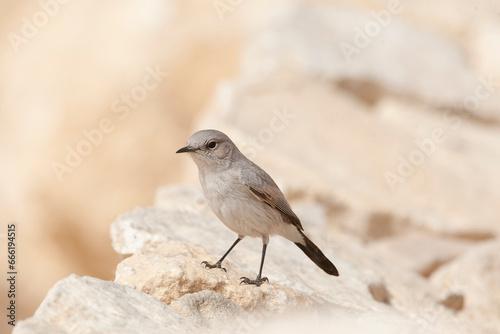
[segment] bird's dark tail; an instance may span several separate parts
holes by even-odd
[[[338,270],[336,268],[333,264],[322,252],[308,237],[301,233],[304,240],[305,245],[300,243],[295,243],[314,263],[328,274],[335,276],[339,276]]]

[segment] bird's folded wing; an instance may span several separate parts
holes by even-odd
[[[279,188],[268,174],[260,169],[258,174],[252,172],[248,170],[244,172],[245,177],[242,177],[244,183],[256,198],[264,202],[271,207],[279,211],[284,221],[296,226],[299,230],[303,230],[300,220],[292,210],[289,204]]]

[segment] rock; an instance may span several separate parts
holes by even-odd
[[[245,311],[233,302],[225,298],[216,292],[209,290],[205,290],[195,293],[187,294],[174,301],[170,306],[196,325],[206,329],[213,333],[236,333],[241,332],[244,327],[250,325],[249,322],[252,321],[252,315]]]
[[[49,294],[33,318],[20,322],[15,333],[73,332],[118,333],[137,332],[154,333],[162,331],[216,333],[253,332],[276,332],[276,327],[294,334],[306,326],[311,329],[337,328],[347,333],[407,332],[444,333],[487,333],[490,328],[462,315],[470,305],[466,293],[464,310],[456,313],[458,303],[443,302],[442,293],[450,294],[441,285],[431,284],[419,275],[394,264],[345,236],[334,234],[328,237],[325,233],[325,224],[309,224],[304,220],[304,229],[339,269],[340,277],[328,276],[318,268],[290,242],[278,237],[271,238],[263,273],[271,281],[259,287],[240,285],[240,276],[255,277],[260,257],[261,240],[245,238],[222,263],[226,270],[204,268],[200,263],[205,260],[215,262],[234,240],[235,235],[194,200],[190,202],[188,194],[196,195],[197,189],[175,186],[158,191],[163,196],[157,201],[163,208],[136,208],[133,212],[120,216],[113,224],[111,231],[114,247],[121,255],[134,254],[118,264],[115,282],[107,282],[92,278],[72,276],[58,283]],[[299,212],[301,216],[323,219],[324,213],[317,206],[302,204]],[[489,247],[488,252],[492,254],[498,249]]]
[[[332,216],[343,230],[356,233],[362,238],[381,237],[371,232],[386,229],[385,236],[398,233],[409,228],[417,231],[422,228],[445,235],[484,239],[500,234],[499,210],[488,204],[500,197],[500,182],[495,173],[500,169],[500,155],[494,143],[500,142],[500,135],[495,127],[481,127],[470,114],[454,114],[445,109],[438,109],[403,98],[384,94],[374,106],[368,106],[328,81],[290,73],[271,72],[255,81],[250,77],[241,77],[231,83],[225,84],[197,128],[217,128],[226,132],[247,156],[255,161],[272,175],[284,191],[314,198],[328,198],[344,211]],[[188,168],[192,181],[198,173]],[[458,191],[465,188],[470,192]]]
[[[329,218],[339,229],[366,240],[394,235],[411,230],[417,232],[422,230],[447,236],[483,240],[500,234],[499,211],[492,205],[500,195],[500,180],[496,176],[500,166],[500,154],[495,143],[500,142],[500,136],[495,127],[483,128],[465,116],[452,115],[432,108],[426,112],[403,99],[388,97],[383,99],[373,108],[369,108],[326,82],[305,77],[298,78],[288,74],[276,73],[260,80],[258,84],[243,78],[233,84],[226,96],[219,96],[200,123],[199,128],[216,128],[225,131],[245,154],[266,170],[287,194],[292,194],[294,200],[311,199],[315,200],[326,199],[323,203],[331,214]],[[189,168],[186,172],[194,182],[198,174]],[[433,140],[437,130],[443,136]],[[186,158],[186,164],[194,165]]]
[[[500,25],[496,17],[488,20],[482,20],[481,22],[477,22],[472,28],[466,38],[466,42],[467,42],[471,51],[471,59],[482,73],[489,73],[492,77],[496,79],[500,78],[500,68],[496,60],[500,57],[500,39],[499,35],[500,29]]]
[[[217,304],[234,312],[234,321],[226,325],[232,328],[249,324],[246,319],[257,314],[266,320],[258,325],[259,331],[271,326],[277,317],[292,318],[299,312],[302,318],[325,319],[337,314],[339,321],[349,323],[349,317],[365,312],[368,318],[372,317],[371,310],[389,316],[395,312],[404,319],[404,329],[423,326],[430,331],[439,328],[444,332],[460,332],[471,325],[465,322],[455,326],[452,313],[439,303],[439,292],[418,275],[401,269],[373,255],[347,239],[339,238],[321,239],[321,231],[327,227],[321,224],[303,225],[311,237],[339,268],[340,278],[335,278],[327,275],[320,270],[291,243],[279,237],[271,238],[263,273],[270,281],[259,288],[239,284],[241,276],[254,277],[257,272],[260,254],[260,239],[245,239],[237,246],[223,263],[227,271],[203,268],[201,261],[215,262],[234,240],[235,235],[211,214],[198,206],[196,201],[186,201],[186,194],[197,191],[175,187],[159,190],[162,195],[160,203],[166,210],[151,208],[138,208],[131,213],[122,216],[113,223],[112,238],[117,251],[135,254],[121,262],[116,271],[116,282],[127,285],[154,296],[173,307],[197,324],[207,324],[211,328],[217,328],[224,320],[207,320],[208,312],[199,311],[201,306],[206,304],[209,309],[215,306],[210,301],[218,300]],[[301,215],[314,217],[320,214],[316,206],[302,205]],[[123,235],[137,235],[133,248],[122,247]]]
[[[155,197],[155,207],[165,210],[176,210],[181,209],[185,211],[188,210],[210,212],[210,210],[204,196],[200,186],[196,187],[188,187],[184,185],[169,185],[171,186],[158,188]]]
[[[52,288],[32,318],[18,323],[13,334],[58,333],[193,333],[201,330],[174,309],[152,297],[126,286],[94,278],[72,275],[60,281]]]
[[[130,213],[120,216],[111,226],[112,246],[118,254],[125,255],[133,254],[152,246],[170,241],[188,243],[193,246],[204,247],[210,252],[216,252],[229,247],[231,243],[236,239],[236,235],[226,228],[222,228],[220,221],[211,213],[197,207],[193,207],[187,210],[163,210],[150,207],[152,208],[138,208]],[[179,207],[182,208],[184,198],[182,194],[179,203]],[[207,244],[207,240],[213,241]]]
[[[377,255],[402,267],[402,268],[416,272],[425,277],[429,276],[440,266],[448,262],[473,247],[475,243],[469,240],[442,237],[421,233],[411,233],[404,235],[398,235],[382,239],[369,244],[369,249]]]
[[[206,290],[212,290],[231,300],[244,310],[255,310],[263,307],[272,312],[278,312],[295,308],[309,309],[314,301],[304,293],[290,288],[283,283],[266,284],[259,288],[253,289],[240,284],[240,277],[244,276],[254,278],[257,267],[253,270],[248,272],[242,272],[229,261],[223,264],[228,270],[208,270],[200,264],[205,260],[215,263],[214,257],[202,250],[189,247],[181,243],[168,243],[154,248],[139,252],[121,262],[117,268],[116,283],[128,285],[140,291],[147,293],[168,304],[187,294],[197,293]]]
[[[480,85],[473,68],[469,67],[465,52],[452,40],[441,34],[431,33],[405,20],[399,15],[405,6],[401,3],[392,15],[387,11],[388,3],[381,4],[380,10],[369,12],[337,5],[287,3],[277,10],[274,18],[270,19],[264,27],[252,34],[244,49],[242,67],[248,80],[259,81],[277,70],[293,71],[305,75],[331,80],[369,105],[373,105],[384,95],[393,94],[419,100],[424,103],[451,108],[459,104],[463,107],[465,97],[474,94],[476,86]],[[500,116],[492,106],[500,101],[500,95],[497,90],[487,107],[483,105],[472,111],[476,116],[487,120],[494,119],[498,123]],[[389,15],[381,19],[378,13],[385,11]],[[415,50],[425,50],[425,52],[415,52]]]
[[[342,231],[352,233],[365,240],[396,235],[409,229],[414,232],[424,229],[431,233],[474,240],[484,240],[500,234],[499,211],[492,205],[500,196],[500,181],[496,176],[500,166],[498,119],[497,106],[500,102],[497,78],[489,71],[477,75],[461,45],[443,35],[431,33],[404,19],[409,13],[393,16],[391,22],[348,63],[338,46],[343,42],[350,43],[355,39],[356,29],[374,21],[373,14],[331,5],[287,3],[245,41],[241,74],[233,80],[221,84],[210,106],[196,128],[217,128],[227,133],[247,156],[255,161],[271,174],[286,193],[312,198],[328,198],[336,211],[329,217]],[[196,182],[197,173],[191,161],[186,161],[186,179]],[[495,39],[495,29],[488,30],[488,40]],[[486,50],[489,43],[481,42],[482,49]],[[474,107],[464,107],[469,101]]]
[[[259,329],[259,333],[267,334],[276,333],[282,333],[299,334],[311,332],[312,333],[331,333],[331,331],[348,334],[389,334],[412,333],[423,333],[430,334],[449,333],[446,328],[440,328],[434,324],[418,319],[410,319],[406,318],[396,311],[391,310],[383,311],[383,318],[380,311],[374,312],[367,310],[353,312],[337,311],[334,315],[328,318],[319,318],[303,317],[298,315],[285,321],[282,319],[275,320]]]
[[[500,252],[500,239],[493,240],[484,242],[447,264],[439,268],[430,278],[432,283],[440,290],[443,296],[443,303],[454,309],[460,310],[459,314],[459,318],[472,320],[480,323],[492,333],[497,332],[500,327],[500,279],[500,259],[498,255]],[[458,297],[449,297],[454,295]]]

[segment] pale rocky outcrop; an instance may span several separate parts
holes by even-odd
[[[435,270],[443,264],[448,262],[461,254],[474,247],[476,243],[472,241],[462,239],[452,238],[420,233],[413,233],[404,235],[398,235],[381,239],[374,242],[369,245],[368,249],[380,257],[397,264],[402,267],[427,277]]]
[[[94,278],[73,275],[60,281],[51,289],[33,317],[18,324],[15,328],[14,333],[119,333],[193,333],[197,328],[172,308],[152,297],[126,286]]]
[[[460,303],[460,298],[455,298],[454,304],[460,306],[462,310],[458,315],[460,319],[468,319],[480,323],[492,333],[497,332],[500,328],[500,282],[499,278],[500,272],[500,240],[496,239],[478,244],[476,247],[438,269],[431,277],[431,281],[438,289],[444,298],[451,295],[455,295],[462,296],[464,302]]]
[[[403,231],[424,229],[430,232],[476,240],[491,237],[500,233],[497,208],[492,204],[500,197],[500,179],[496,176],[500,166],[500,154],[497,148],[500,136],[495,127],[483,127],[465,117],[449,120],[450,114],[426,107],[418,108],[399,98],[385,97],[372,110],[325,81],[293,77],[288,74],[275,74],[256,84],[243,80],[224,87],[198,128],[216,128],[226,131],[243,151],[266,169],[280,185],[297,199],[320,200],[332,214],[331,218],[345,231],[371,238],[399,233]],[[290,115],[287,120],[279,123],[279,131],[271,131],[271,125],[285,112]],[[190,169],[189,178],[195,182],[197,174],[190,161],[186,161]],[[435,130],[442,134],[437,141],[433,139]]]
[[[450,106],[463,102],[464,97],[473,93],[478,81],[472,68],[468,66],[464,52],[456,43],[442,35],[429,32],[401,19],[405,4],[399,1],[394,1],[370,12],[336,4],[312,4],[289,3],[282,5],[262,29],[254,32],[246,45],[243,55],[243,63],[244,75],[250,76],[253,81],[266,76],[280,68],[318,78],[322,78],[335,82],[369,104],[374,104],[384,94],[394,94],[422,101],[439,106]],[[489,108],[482,108],[477,111],[479,117],[484,113],[499,120],[492,103]],[[391,15],[387,7],[393,7]],[[500,94],[495,97],[498,104]],[[384,10],[385,14],[377,14]]]
[[[20,323],[15,333],[42,333],[47,331],[65,333],[90,331],[94,333],[134,332],[140,326],[144,326],[146,332],[156,333],[162,329],[183,332],[229,333],[255,331],[267,333],[279,328],[295,333],[308,324],[311,328],[326,330],[341,328],[347,333],[398,333],[402,332],[415,333],[487,333],[499,323],[491,318],[483,325],[476,322],[474,317],[460,312],[478,312],[480,299],[475,300],[465,290],[468,281],[464,280],[460,289],[450,289],[438,283],[443,275],[457,275],[450,269],[442,268],[444,274],[435,273],[432,277],[433,284],[412,270],[365,248],[357,241],[346,235],[334,234],[326,238],[323,232],[327,225],[304,223],[305,229],[339,268],[340,277],[332,277],[322,272],[290,242],[278,237],[272,238],[268,250],[264,271],[270,282],[258,287],[239,284],[241,276],[253,277],[257,271],[260,255],[260,239],[244,239],[233,251],[223,264],[227,271],[204,268],[201,264],[204,259],[214,263],[234,240],[235,235],[222,225],[199,199],[200,189],[174,186],[159,190],[157,201],[159,207],[137,208],[132,212],[121,216],[112,224],[111,233],[115,250],[124,256],[132,254],[117,266],[115,282],[107,282],[92,278],[69,277],[57,284],[51,291],[33,318]],[[318,215],[313,206],[303,205],[298,212],[305,217]],[[479,254],[496,252],[497,243],[477,248]],[[493,278],[500,270],[495,266],[489,274],[488,284],[496,284]],[[465,306],[457,308],[451,299],[465,298]],[[477,286],[477,297],[484,296],[487,287]],[[470,268],[481,274],[490,267]],[[491,310],[498,306],[498,301],[491,299]],[[468,259],[469,252],[453,261]]]
[[[363,235],[367,239],[394,234],[411,229],[417,231],[423,228],[435,233],[476,240],[490,238],[500,233],[499,214],[494,204],[500,197],[500,179],[496,176],[500,166],[498,119],[498,107],[500,100],[499,81],[494,72],[487,70],[480,75],[467,60],[463,47],[443,34],[432,34],[415,24],[402,20],[409,14],[403,10],[400,15],[393,15],[390,23],[349,61],[341,51],[342,42],[354,44],[356,31],[376,21],[374,14],[334,5],[287,3],[247,39],[243,53],[242,68],[239,76],[220,85],[213,102],[196,128],[216,128],[228,132],[242,150],[262,165],[291,194],[327,199],[328,208],[344,230]],[[484,39],[495,40],[496,23],[488,21],[477,25],[479,59],[489,59]],[[196,173],[191,165],[190,178],[195,179]],[[483,60],[493,69],[492,61]]]
[[[271,239],[265,265],[264,273],[270,280],[270,284],[265,284],[259,288],[239,285],[241,276],[256,276],[260,252],[260,240],[244,239],[233,251],[223,265],[228,271],[204,269],[200,263],[205,260],[215,262],[234,240],[235,235],[224,227],[206,208],[196,195],[200,191],[195,188],[171,187],[158,191],[157,204],[165,209],[149,208],[138,208],[129,214],[123,215],[112,225],[114,248],[123,253],[135,253],[117,267],[116,283],[129,285],[173,305],[184,298],[203,293],[207,290],[216,291],[223,299],[231,301],[248,313],[265,312],[267,320],[272,324],[277,314],[293,314],[299,311],[305,316],[320,319],[328,314],[342,314],[347,317],[341,321],[350,324],[349,317],[360,312],[369,318],[372,311],[388,314],[398,314],[403,327],[424,326],[430,330],[445,328],[454,322],[453,313],[440,304],[440,293],[419,275],[374,257],[355,243],[340,235],[325,239],[318,233],[327,226],[305,225],[307,230],[339,268],[341,276],[336,278],[324,274],[291,243],[278,237]],[[121,245],[131,243],[121,238],[126,235],[137,235],[142,240],[132,249]],[[423,305],[425,309],[415,318],[413,312]],[[303,206],[301,215],[307,216],[308,208]],[[421,293],[408,292],[408,285]],[[188,193],[196,204],[189,205]],[[463,329],[453,327],[458,333]],[[463,323],[464,328],[468,328],[469,324]]]

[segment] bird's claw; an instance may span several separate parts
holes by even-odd
[[[221,262],[218,261],[217,263],[213,264],[208,263],[207,261],[203,261],[201,264],[206,268],[212,269],[215,268],[221,269],[227,272],[226,268],[225,268],[221,266]]]
[[[265,282],[269,282],[268,278],[267,277],[263,277],[257,276],[258,277],[254,280],[250,280],[250,279],[246,277],[242,277],[239,279],[243,280],[239,283],[241,284],[244,284],[255,285],[258,287]]]

